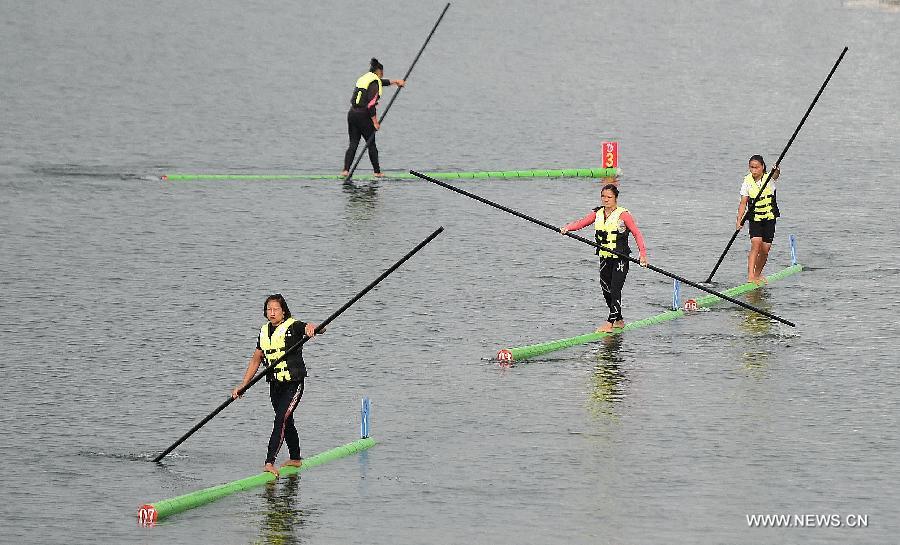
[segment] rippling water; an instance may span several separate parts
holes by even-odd
[[[606,315],[589,248],[425,182],[338,183],[309,181],[163,183],[154,177],[170,171],[338,171],[343,151],[348,87],[375,55],[392,78],[401,77],[443,5],[408,2],[374,6],[370,22],[358,3],[312,5],[34,2],[4,5],[0,89],[0,233],[0,338],[6,348],[0,418],[0,535],[10,543],[884,543],[896,540],[898,506],[898,296],[900,265],[895,257],[900,73],[897,13],[889,2],[537,3],[486,6],[465,0],[454,3],[387,118],[378,140],[384,168],[399,170],[551,168],[595,166],[601,139],[619,140],[623,171],[621,203],[633,211],[649,244],[651,263],[693,279],[704,279],[733,230],[739,183],[751,153],[775,161],[844,44],[851,49],[785,159],[779,201],[783,212],[768,271],[789,264],[787,234],[796,234],[805,271],[746,297],[749,303],[798,323],[793,329],[731,305],[502,369],[489,359],[501,348],[577,335],[595,328]],[[356,438],[360,397],[372,398],[374,450],[313,469],[297,480],[239,494],[143,529],[136,525],[136,506],[254,474],[261,468],[271,411],[262,386],[230,406],[159,465],[148,461],[219,404],[244,373],[267,293],[284,292],[296,316],[321,321],[441,224],[447,230],[305,348],[312,376],[297,414],[304,453],[317,453]],[[597,204],[597,181],[574,179],[464,182],[459,186],[556,225],[578,217]],[[671,300],[669,279],[634,267],[624,290],[627,320],[659,313]],[[868,528],[748,528],[747,514],[868,514]],[[719,289],[743,282],[747,242],[742,234],[716,276]]]

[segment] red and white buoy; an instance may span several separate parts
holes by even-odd
[[[513,360],[513,356],[510,350],[506,349],[500,349],[497,354],[497,360],[502,364],[511,364]]]
[[[158,518],[158,513],[155,507],[151,504],[143,504],[138,511],[138,518],[140,526],[154,526]]]

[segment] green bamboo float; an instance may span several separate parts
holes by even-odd
[[[144,525],[150,525],[169,516],[186,511],[211,502],[234,493],[253,488],[275,481],[278,477],[268,471],[253,476],[186,494],[169,499],[161,500],[154,503],[142,505],[138,511],[139,522]],[[335,460],[366,450],[376,444],[374,439],[367,437],[339,447],[334,448],[305,459],[300,467],[284,466],[279,471],[282,476],[294,475],[319,465]]]
[[[519,347],[502,349],[497,353],[497,359],[502,362],[508,362],[519,361],[573,346],[595,342],[605,337],[618,333],[594,332],[573,337]],[[685,309],[678,309],[664,312],[660,314],[626,324],[623,330],[627,331],[661,323],[675,319],[685,315]],[[732,297],[758,289],[761,285],[751,282],[731,288],[723,292],[727,296]],[[802,265],[796,264],[775,273],[766,277],[769,282],[781,279],[802,271]],[[722,300],[714,295],[707,295],[694,300],[698,308],[708,307]]]
[[[572,168],[570,169],[542,169],[498,171],[446,172],[428,173],[428,175],[438,179],[496,179],[519,178],[574,178],[579,177],[602,178],[613,177],[621,173],[618,168]],[[251,181],[256,180],[344,180],[343,176],[331,174],[298,173],[292,174],[213,174],[191,173],[173,173],[160,176],[163,181],[233,180]],[[371,174],[354,176],[354,180],[368,180],[381,179],[398,180],[417,179],[411,173],[405,172],[385,172],[385,178],[377,178]]]

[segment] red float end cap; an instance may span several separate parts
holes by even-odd
[[[699,306],[696,301],[697,300],[691,299],[687,299],[684,303],[683,307],[685,311],[695,311],[699,310]]]
[[[497,361],[509,363],[513,361],[513,357],[511,351],[507,349],[501,349],[497,354]]]
[[[138,511],[138,515],[139,523],[143,526],[150,526],[154,525],[158,518],[158,513],[154,506],[150,504],[143,504]]]

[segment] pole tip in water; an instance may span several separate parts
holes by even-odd
[[[158,518],[158,512],[152,504],[143,504],[138,511],[138,518],[140,526],[153,526],[156,522]]]

